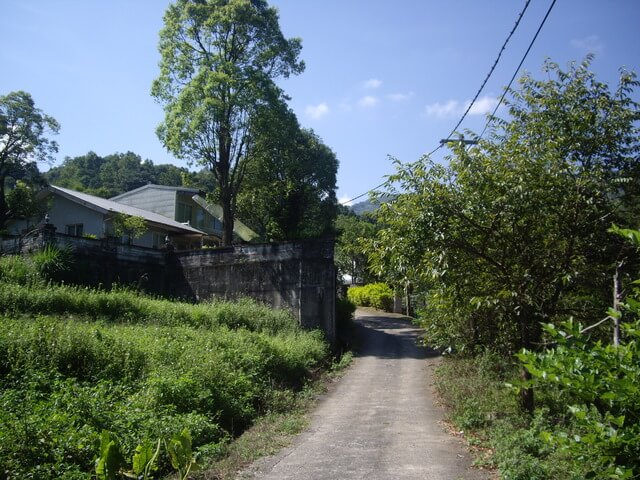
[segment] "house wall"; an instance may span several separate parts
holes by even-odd
[[[75,224],[83,224],[83,233],[96,235],[98,237],[104,236],[104,214],[95,211],[62,197],[55,195],[52,199],[51,207],[49,210],[49,223],[56,227],[59,233],[66,233],[66,225]]]
[[[116,201],[122,204],[132,206],[159,214],[171,219],[175,219],[176,198],[176,191],[172,190],[148,188],[141,191],[122,195]]]

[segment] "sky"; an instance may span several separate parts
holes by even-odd
[[[440,139],[447,137],[480,86],[524,6],[525,0],[270,0],[279,11],[281,28],[286,37],[301,37],[306,70],[298,76],[279,80],[302,127],[313,129],[336,154],[340,163],[337,196],[342,201],[356,197],[383,182],[394,170],[392,158],[411,163],[439,145]],[[188,166],[165,151],[154,131],[163,118],[163,110],[150,95],[151,82],[159,75],[158,35],[169,0],[0,0],[0,96],[19,89],[30,93],[38,107],[61,123],[56,166],[65,159],[93,151],[100,155],[131,151],[157,164],[170,163]],[[547,57],[565,67],[571,61],[582,61],[587,53],[596,54],[592,69],[600,80],[616,86],[620,68],[640,72],[640,0],[558,0],[522,68],[537,78],[546,78],[541,66]],[[479,132],[525,52],[552,0],[532,0],[493,74],[461,128]],[[436,160],[447,152],[442,149],[435,154]]]

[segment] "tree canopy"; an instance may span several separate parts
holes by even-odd
[[[58,133],[60,127],[57,121],[35,106],[35,102],[29,93],[22,91],[16,91],[0,97],[0,230],[13,215],[9,208],[6,197],[6,183],[8,179],[18,180],[30,175],[33,170],[37,171],[36,162],[52,162],[54,153],[58,152],[58,144],[49,137]]]
[[[288,240],[317,237],[332,231],[337,205],[335,194],[338,161],[335,155],[312,130],[301,129],[294,113],[283,104],[278,108],[272,107],[258,115],[250,161],[247,166],[244,188],[238,195],[238,215],[267,240]]]
[[[197,183],[199,173],[189,172],[186,168],[168,164],[155,165],[151,160],[145,159],[132,152],[110,154],[103,157],[98,155],[91,151],[84,155],[76,157],[66,157],[61,165],[52,168],[43,175],[51,183],[59,186],[76,190],[103,197],[109,198],[145,185],[149,183],[172,186],[181,186],[186,182]]]
[[[606,232],[613,223],[627,225],[636,222],[638,184],[638,106],[630,96],[637,83],[633,75],[623,71],[618,88],[612,92],[607,85],[597,81],[589,70],[590,58],[579,64],[571,64],[566,72],[550,61],[544,64],[548,79],[539,81],[528,75],[521,78],[519,90],[510,92],[507,120],[495,119],[488,138],[469,150],[455,145],[447,166],[435,163],[426,157],[412,165],[398,165],[398,172],[390,178],[388,186],[395,199],[381,206],[379,220],[384,228],[369,246],[376,269],[396,279],[406,277],[428,291],[423,316],[430,341],[442,347],[473,350],[488,347],[511,353],[522,347],[535,348],[542,340],[541,322],[552,323],[569,315],[585,323],[596,321],[610,302],[611,278],[625,249]]]
[[[152,94],[164,107],[165,119],[156,132],[167,149],[179,158],[208,167],[214,173],[224,214],[223,225],[223,243],[228,244],[232,239],[237,196],[243,182],[248,154],[252,147],[252,129],[261,106],[277,104],[283,100],[283,93],[274,82],[275,78],[300,73],[304,68],[304,63],[298,60],[301,44],[299,39],[286,39],[280,30],[277,11],[262,0],[209,0],[205,1],[179,0],[167,9],[164,18],[164,26],[160,33],[160,75],[153,83]]]

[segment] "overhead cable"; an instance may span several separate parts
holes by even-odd
[[[488,73],[477,92],[460,119],[449,135],[450,136],[458,129],[475,103],[495,69],[508,43],[519,25],[521,20],[529,5],[531,0],[527,0],[522,10],[519,14],[513,28],[508,35],[499,52],[498,55]],[[378,185],[359,195],[341,203],[341,204],[346,205],[375,191],[385,185],[386,181]],[[431,156],[444,145],[441,143],[425,156]]]
[[[518,73],[537,38],[557,0],[553,0],[528,47],[513,75],[507,86],[504,90],[499,100],[492,113],[488,119],[481,133],[477,139],[480,140],[490,124],[495,117],[497,111],[503,102],[506,95],[518,74]]]

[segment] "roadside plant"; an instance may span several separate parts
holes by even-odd
[[[70,269],[73,263],[73,257],[71,248],[64,246],[59,246],[47,244],[43,249],[34,253],[32,257],[32,260],[40,276],[46,281],[53,281],[60,280],[62,275]]]

